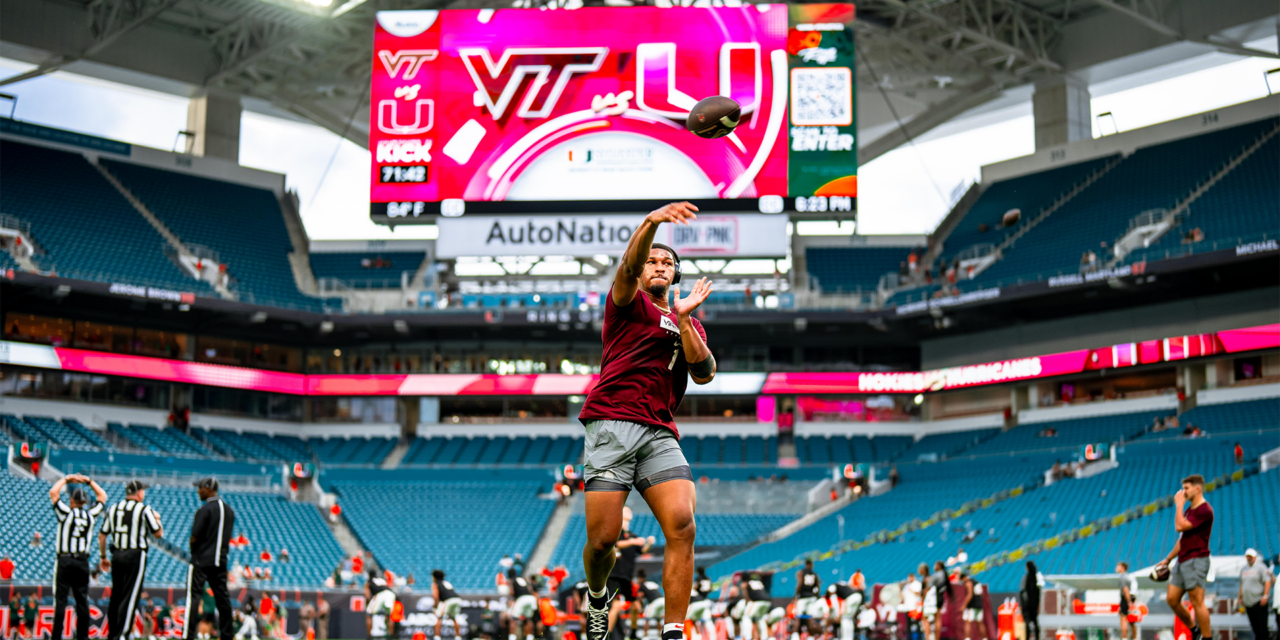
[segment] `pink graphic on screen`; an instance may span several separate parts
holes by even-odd
[[[787,7],[781,4],[728,8],[584,8],[567,12],[519,9],[381,12],[376,26],[371,100],[372,202],[466,200],[563,200],[687,198],[753,198],[762,195],[787,195],[786,90]],[[733,137],[705,140],[685,131],[684,119],[697,100],[716,94],[732,96],[744,109]],[[395,167],[425,167],[425,172],[394,172]]]
[[[576,395],[587,394],[599,380],[597,375],[533,374],[518,375],[474,374],[303,374],[22,343],[6,342],[9,354],[8,364],[298,395],[331,396]],[[994,384],[1229,353],[1239,353],[1280,347],[1280,324],[1276,324],[1176,337],[921,372],[770,372],[759,390],[745,393],[782,394],[917,393]],[[777,409],[772,398],[761,397],[758,407],[759,415],[771,415]]]
[[[306,391],[306,375],[206,363],[201,363],[76,349],[56,347],[56,353],[62,369],[75,371],[232,388],[301,395]]]

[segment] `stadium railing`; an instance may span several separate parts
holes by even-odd
[[[1126,256],[1123,263],[1130,264],[1139,260],[1150,262],[1224,250],[1254,243],[1277,239],[1280,235],[1273,232],[1264,232],[1256,234],[1212,240],[1205,240],[1192,244],[1150,252],[1136,250]],[[972,280],[959,280],[956,286],[962,293],[981,289],[999,288],[1044,281],[1060,276],[1073,275],[1088,275],[1091,271],[1079,270],[1055,269],[991,280],[983,280],[980,275]],[[928,300],[939,285],[934,285],[913,291],[899,290],[902,296],[895,301],[895,305]]]

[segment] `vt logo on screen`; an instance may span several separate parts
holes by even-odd
[[[460,48],[459,55],[477,89],[477,105],[485,107],[494,119],[501,119],[509,108],[517,90],[527,77],[534,76],[515,114],[523,118],[547,118],[558,102],[570,78],[576,73],[589,73],[599,70],[609,51],[608,47],[558,47],[554,48],[514,48],[505,50],[495,64],[488,50],[479,48]]]
[[[438,50],[402,50],[393,52],[388,50],[378,50],[378,57],[387,73],[391,78],[395,78],[403,71],[402,80],[410,80],[414,78],[426,62],[432,61],[438,57]]]

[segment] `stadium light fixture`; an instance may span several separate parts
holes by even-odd
[[[1278,67],[1264,72],[1264,81],[1267,87],[1268,96],[1272,95],[1272,89],[1270,83],[1270,77],[1275,74],[1280,73],[1280,67]],[[16,97],[15,99],[15,105],[16,103]]]
[[[1100,114],[1097,117],[1098,127],[1100,136],[1113,135],[1118,133],[1118,125],[1112,112],[1108,111]],[[1104,118],[1109,118],[1111,122],[1111,126],[1112,130],[1110,134],[1104,133],[1102,125]]]
[[[367,0],[349,0],[336,8],[330,16],[332,18],[336,18],[365,3]]]
[[[182,130],[177,132],[172,151],[176,153],[185,154],[191,154],[195,143],[196,133],[192,131]]]

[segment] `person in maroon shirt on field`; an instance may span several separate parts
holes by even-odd
[[[1204,603],[1205,584],[1210,564],[1209,542],[1214,518],[1213,508],[1204,498],[1204,477],[1196,473],[1183,479],[1182,490],[1175,494],[1175,528],[1182,535],[1166,558],[1156,566],[1166,566],[1176,557],[1179,563],[1172,569],[1167,591],[1166,601],[1175,614],[1191,632],[1191,639],[1212,638],[1209,612]],[[1184,593],[1189,597],[1194,611],[1195,620],[1181,602]],[[1189,500],[1190,506],[1184,510]]]
[[[685,299],[675,287],[673,299],[668,293],[680,280],[680,260],[674,249],[652,242],[661,223],[686,224],[695,219],[697,208],[686,202],[669,204],[649,214],[630,238],[606,301],[602,335],[604,346],[599,382],[589,393],[579,416],[586,428],[584,463],[587,539],[583,554],[588,586],[587,604],[584,608],[586,640],[604,640],[609,633],[608,613],[613,596],[605,588],[615,560],[615,546],[622,527],[623,509],[629,490],[634,486],[649,505],[666,538],[663,569],[663,589],[666,605],[662,640],[681,640],[694,575],[695,487],[690,469],[679,446],[674,414],[682,401],[690,376],[696,384],[708,384],[715,375],[715,361],[706,344],[705,330],[691,314],[711,294],[711,283],[702,277]]]

